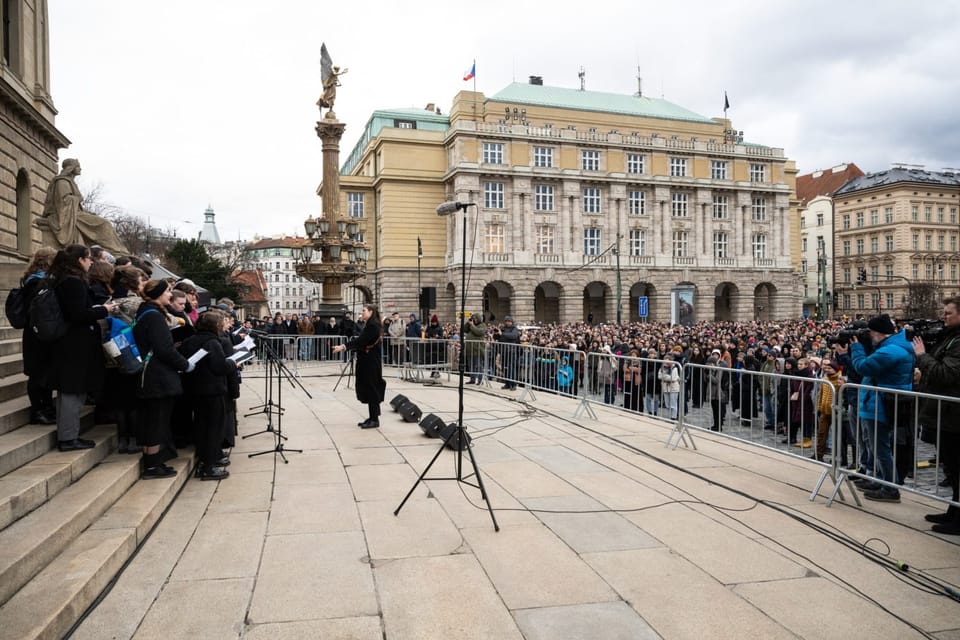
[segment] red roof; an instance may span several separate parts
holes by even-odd
[[[854,163],[845,163],[829,169],[816,171],[812,173],[797,176],[797,197],[804,204],[819,196],[829,196],[852,179],[865,175]]]
[[[267,303],[266,292],[267,287],[263,273],[259,270],[243,270],[232,273],[232,280],[245,287],[246,291],[243,296],[242,302],[247,303]]]

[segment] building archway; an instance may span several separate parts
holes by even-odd
[[[753,308],[754,318],[759,321],[767,321],[778,316],[775,315],[774,303],[776,291],[776,287],[771,283],[767,282],[762,282],[755,287],[754,292],[754,301]]]
[[[22,168],[17,172],[16,183],[16,249],[20,253],[28,256],[32,255],[32,221],[30,201],[30,186],[29,173]]]
[[[546,281],[541,283],[535,288],[534,299],[534,321],[538,323],[560,323],[560,301],[563,290],[561,285],[552,281]]]
[[[513,291],[512,286],[503,281],[492,281],[485,286],[482,293],[484,318],[486,321],[501,322],[505,316],[512,315],[511,306],[511,300]]]
[[[632,285],[630,289],[630,307],[628,317],[628,322],[649,321],[653,321],[656,317],[656,305],[655,301],[657,293],[656,289],[651,283],[645,282],[639,282]],[[639,316],[639,300],[642,296],[647,298],[647,313],[645,317]]]
[[[607,322],[607,301],[610,294],[610,288],[606,283],[598,281],[593,281],[585,286],[583,290],[583,311],[582,320],[594,323],[603,323]]]
[[[732,321],[736,319],[736,311],[739,298],[739,289],[734,283],[728,282],[721,282],[716,286],[714,296],[714,321]]]

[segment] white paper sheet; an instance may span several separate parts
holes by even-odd
[[[192,365],[195,365],[209,353],[206,350],[201,348],[191,356],[188,360]]]

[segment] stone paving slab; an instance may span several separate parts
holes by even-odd
[[[134,636],[134,640],[168,640],[172,638],[238,638],[243,629],[243,615],[254,582],[251,577],[217,580],[196,580],[168,583],[150,609]]]
[[[585,496],[574,496],[555,498],[528,498],[523,501],[526,506],[537,511],[535,515],[578,554],[593,552],[660,547],[662,543],[653,538],[621,515],[607,511],[603,505]]]
[[[524,635],[525,640],[577,640],[601,636],[607,640],[657,640],[661,637],[632,609],[624,602],[608,602],[602,603],[572,605],[521,610],[516,612],[517,623]]]
[[[249,626],[243,636],[247,640],[383,640],[380,617],[376,616],[363,617],[261,624]]]
[[[281,484],[275,487],[274,499],[271,508],[268,530],[269,535],[304,533],[327,533],[341,531],[360,531],[362,528],[352,490],[347,483],[340,484]]]
[[[171,576],[171,581],[190,581],[250,577],[257,576],[260,552],[266,530],[267,512],[228,512],[224,513],[206,513]]]

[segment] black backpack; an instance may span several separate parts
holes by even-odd
[[[67,334],[68,326],[65,320],[58,300],[53,289],[48,287],[38,292],[31,302],[29,310],[29,328],[39,340],[44,342],[55,341]]]
[[[5,304],[5,311],[7,319],[12,327],[18,329],[23,329],[27,326],[29,319],[29,310],[26,303],[24,289],[27,282],[34,279],[41,278],[39,274],[32,274],[25,280],[21,280],[20,287],[11,289],[7,297]]]

